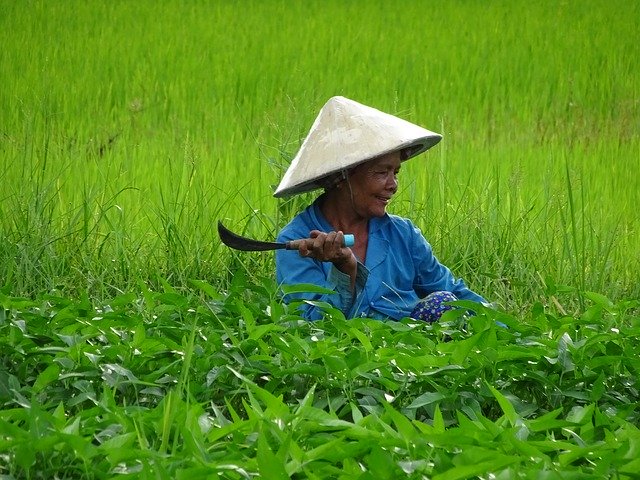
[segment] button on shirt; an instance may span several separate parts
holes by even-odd
[[[372,218],[369,222],[369,235],[365,264],[358,262],[355,291],[352,295],[350,277],[334,267],[331,262],[323,262],[299,256],[296,250],[276,250],[276,276],[278,284],[292,285],[299,284],[312,284],[330,289],[334,293],[299,293],[287,295],[284,300],[299,299],[326,302],[341,310],[346,318],[363,317],[382,319],[389,318],[398,320],[409,316],[420,299],[435,291],[450,291],[458,298],[486,303],[485,299],[468,288],[462,279],[456,279],[448,268],[440,263],[434,255],[431,247],[417,227],[409,220],[398,216],[386,214],[382,217]],[[308,237],[311,230],[328,232],[335,230],[324,217],[320,209],[318,199],[297,216],[279,233],[277,241],[281,242]],[[312,320],[322,318],[322,311],[316,306],[304,302],[301,308],[303,317]]]

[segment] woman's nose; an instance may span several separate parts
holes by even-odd
[[[397,178],[395,174],[392,174],[388,176],[387,180],[386,187],[394,192],[394,194],[396,190],[397,192],[398,184]]]

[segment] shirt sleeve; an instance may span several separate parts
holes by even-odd
[[[431,246],[424,237],[419,229],[414,226],[412,237],[414,261],[416,268],[416,274],[414,288],[421,298],[431,293],[438,291],[448,291],[454,294],[457,298],[462,299],[475,301],[481,303],[487,303],[487,301],[480,295],[469,289],[462,279],[455,278],[449,268],[439,262],[432,250]]]

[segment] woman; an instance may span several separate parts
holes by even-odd
[[[323,188],[325,192],[287,225],[278,235],[279,242],[303,238],[309,238],[298,248],[298,253],[282,250],[276,252],[276,276],[279,284],[314,284],[333,290],[331,294],[297,294],[296,298],[326,302],[341,310],[347,318],[362,316],[381,319],[388,318],[399,320],[406,317],[434,321],[450,306],[443,302],[464,299],[485,303],[485,299],[471,290],[436,259],[428,242],[410,220],[386,213],[386,207],[398,188],[397,176],[403,162],[425,151],[440,141],[441,135],[343,97],[333,97],[324,106],[274,195],[278,197]],[[310,320],[322,318],[322,311],[312,304],[304,303],[302,315]],[[355,235],[355,246],[344,247],[344,231]]]

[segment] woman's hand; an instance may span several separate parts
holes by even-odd
[[[300,256],[314,259],[325,262],[331,262],[341,271],[355,278],[355,274],[357,266],[357,261],[351,249],[344,246],[344,235],[342,231],[326,233],[313,229],[310,233],[310,238],[300,242],[298,249]]]

